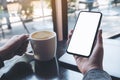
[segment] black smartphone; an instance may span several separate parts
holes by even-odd
[[[94,11],[90,12],[86,11],[81,11],[79,14],[77,21],[75,25],[73,33],[67,48],[67,53],[78,55],[88,57],[90,56],[93,50],[94,45],[96,37],[97,37],[97,33],[99,29],[100,23],[101,23],[102,13],[100,12],[92,12]]]

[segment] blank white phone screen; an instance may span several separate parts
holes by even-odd
[[[101,14],[99,13],[82,12],[81,12],[78,18],[78,20],[75,27],[73,34],[68,47],[67,51],[71,53],[79,54],[85,56],[89,56],[89,55],[91,51],[92,47],[96,32],[99,22]]]

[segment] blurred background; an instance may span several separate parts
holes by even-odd
[[[31,32],[39,30],[54,30],[54,22],[53,18],[54,14],[52,14],[53,9],[51,4],[52,0],[0,0],[0,45],[4,44],[6,41],[14,35],[25,34],[27,34],[27,29],[31,34]],[[103,13],[102,24],[101,22],[101,27],[103,31],[103,36],[104,38],[117,37],[116,39],[119,39],[120,29],[120,0],[67,0],[67,15],[68,33],[74,27],[78,14],[81,11],[99,11]],[[58,0],[53,0],[56,1]],[[60,7],[62,6],[57,6]]]

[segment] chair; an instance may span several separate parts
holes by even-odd
[[[18,10],[18,16],[19,16],[22,23],[25,29],[28,34],[30,33],[28,29],[27,30],[27,25],[26,27],[25,23],[32,20],[33,9],[32,0],[21,0],[17,2],[20,4]]]
[[[79,4],[85,4],[86,5],[86,9],[87,7],[89,12],[90,11],[94,8],[98,7],[97,3],[96,5],[97,1],[95,0],[79,0]],[[94,6],[94,4],[95,4],[95,5]]]
[[[115,5],[116,7],[119,2],[120,4],[120,0],[113,0],[113,2]]]
[[[76,18],[76,13],[75,13],[77,9],[76,10],[76,6],[74,2],[72,2],[68,1],[68,11],[67,12],[71,14],[74,14],[75,16],[75,20]]]
[[[0,23],[0,28],[3,40],[5,37],[4,30],[3,29],[1,24]]]
[[[14,16],[19,17],[18,23],[20,21],[21,21],[23,25],[23,26],[27,33],[29,33],[29,30],[28,30],[26,25],[25,24],[26,22],[32,20],[27,18],[29,17],[24,17],[24,15],[22,13],[23,9],[21,4],[23,4],[18,1],[16,2],[12,4],[12,3],[8,5],[8,7],[13,6],[15,6],[14,10],[13,8],[9,8],[10,13],[9,11],[9,13],[13,15],[14,13]],[[19,0],[21,1],[23,0],[21,0]],[[24,0],[25,1],[27,0]]]
[[[112,3],[113,5],[113,0],[108,0],[104,1],[102,0],[97,0],[97,1],[99,5],[99,9],[104,15],[109,16],[114,16],[119,15],[119,12],[113,8],[111,7],[113,7]]]
[[[0,6],[0,28],[2,33],[2,37],[5,38],[4,30],[2,26],[3,25],[4,25],[2,22],[3,17],[7,18],[6,19],[6,22],[8,22],[4,24],[7,24],[9,30],[10,28],[11,30],[11,27],[9,19],[9,14],[7,8],[5,8],[1,5]],[[1,8],[3,7],[3,9]]]

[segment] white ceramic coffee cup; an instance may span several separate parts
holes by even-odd
[[[34,58],[37,60],[43,61],[47,61],[50,60],[56,56],[56,50],[57,46],[56,33],[52,31],[37,31],[30,34],[30,41],[34,55]]]

